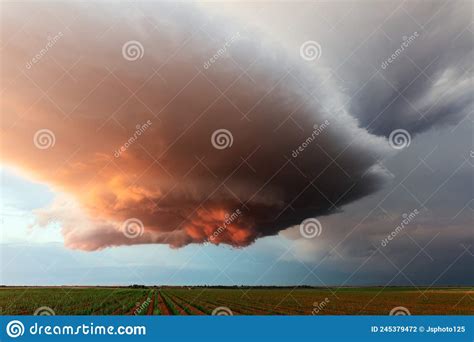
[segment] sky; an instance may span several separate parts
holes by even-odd
[[[460,1],[359,3],[351,2],[139,3],[94,2],[82,3],[10,3],[1,5],[1,196],[1,283],[9,285],[124,285],[131,284],[316,285],[320,286],[393,285],[425,286],[473,284],[473,75],[472,3]]]

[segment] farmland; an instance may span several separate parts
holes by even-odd
[[[0,306],[3,315],[45,315],[49,314],[62,315],[227,315],[358,315],[388,315],[393,308],[400,307],[406,308],[413,315],[474,315],[474,288],[432,288],[422,289],[393,287],[341,288],[265,288],[235,287],[231,288],[197,287],[141,287],[137,288],[123,287],[0,287]]]

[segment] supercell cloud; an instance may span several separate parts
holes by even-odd
[[[341,210],[341,206],[373,193],[381,188],[387,176],[378,162],[391,152],[385,139],[368,133],[363,125],[374,109],[362,101],[358,111],[348,105],[343,93],[305,60],[288,53],[261,33],[242,23],[209,15],[191,5],[78,5],[52,9],[38,5],[9,4],[9,14],[2,25],[2,88],[1,109],[3,113],[1,157],[4,164],[17,168],[33,178],[48,184],[60,195],[52,205],[37,212],[39,225],[55,220],[60,222],[66,245],[71,248],[90,250],[129,244],[158,243],[177,247],[207,241],[245,247],[261,237],[273,235],[308,218],[322,216]],[[433,86],[420,85],[419,108],[429,105],[435,96]],[[439,63],[436,75],[440,88],[444,78],[461,78],[456,70]],[[132,235],[125,229],[129,222],[140,223]],[[451,108],[451,101],[460,104],[457,97],[443,103]],[[33,23],[20,29],[20,22]],[[376,133],[387,133],[381,125]]]
[[[413,136],[431,129],[455,125],[469,114],[473,108],[473,77],[472,62],[474,55],[472,32],[472,3],[468,1],[436,2],[425,3],[420,1],[402,2],[391,1],[373,6],[360,6],[365,20],[363,24],[351,22],[352,27],[358,26],[357,32],[345,31],[343,37],[359,44],[357,52],[356,65],[347,62],[339,71],[340,77],[347,81],[346,86],[351,97],[349,112],[360,120],[360,125],[372,133],[388,137],[394,129],[406,129]],[[340,56],[349,56],[353,51],[344,50],[344,44],[337,49],[328,49],[329,53],[336,50],[339,56],[331,55],[337,66],[340,61]],[[362,33],[366,35],[361,37],[356,35]]]

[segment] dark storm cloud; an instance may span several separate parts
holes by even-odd
[[[469,155],[472,148],[472,126],[460,125],[453,130],[447,129],[440,132],[429,132],[419,135],[414,143],[404,152],[386,160],[383,165],[395,176],[379,193],[348,205],[343,212],[320,219],[323,233],[315,240],[302,239],[297,227],[280,233],[296,241],[294,249],[297,258],[309,263],[322,263],[326,274],[322,279],[329,284],[333,282],[362,285],[376,284],[387,285],[471,285],[473,281],[472,269],[474,196],[473,187],[474,182],[473,173],[474,159]],[[335,269],[344,274],[334,281],[335,274],[331,269]],[[403,222],[408,216],[410,219],[402,226]],[[353,274],[354,269],[360,270]]]
[[[14,4],[4,26],[4,36],[14,36],[5,52],[3,76],[7,84],[2,97],[2,110],[8,114],[1,124],[4,131],[2,149],[3,162],[17,167],[68,196],[68,201],[57,200],[53,207],[38,212],[41,224],[54,218],[61,223],[66,245],[72,248],[91,250],[126,244],[159,243],[177,247],[206,241],[215,234],[211,242],[244,247],[260,237],[272,235],[309,217],[325,215],[380,188],[386,176],[378,164],[379,159],[389,153],[386,140],[369,135],[339,102],[337,90],[322,82],[301,60],[288,57],[285,52],[254,31],[218,18],[210,17],[186,5],[88,5],[47,8],[41,5]],[[54,145],[44,150],[35,145],[35,133],[48,128],[54,135]],[[131,237],[124,233],[123,222],[143,222],[143,232]],[[215,235],[216,230],[238,209],[242,212]],[[33,24],[18,32],[18,17]],[[58,38],[44,50],[48,35]],[[223,129],[227,130],[213,143],[212,137]]]
[[[456,124],[472,111],[473,105],[472,61],[474,61],[472,31],[472,3],[467,1],[439,2],[414,2],[406,3],[391,15],[378,31],[374,39],[358,51],[358,56],[366,65],[362,68],[344,69],[351,78],[351,94],[357,94],[351,99],[350,112],[359,118],[361,125],[374,134],[388,136],[391,131],[400,128],[406,129],[413,135],[430,129]],[[369,79],[376,68],[380,71]],[[393,2],[393,7],[400,5]],[[387,6],[379,3],[378,7]]]

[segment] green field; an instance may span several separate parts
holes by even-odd
[[[256,288],[170,287],[148,287],[138,288],[116,287],[0,287],[0,306],[2,315],[31,315],[35,314],[76,315],[209,315],[213,314],[258,315],[388,315],[393,308],[401,307],[413,315],[474,315],[473,295],[474,288],[401,288],[397,287],[387,288],[378,287],[356,288]]]

